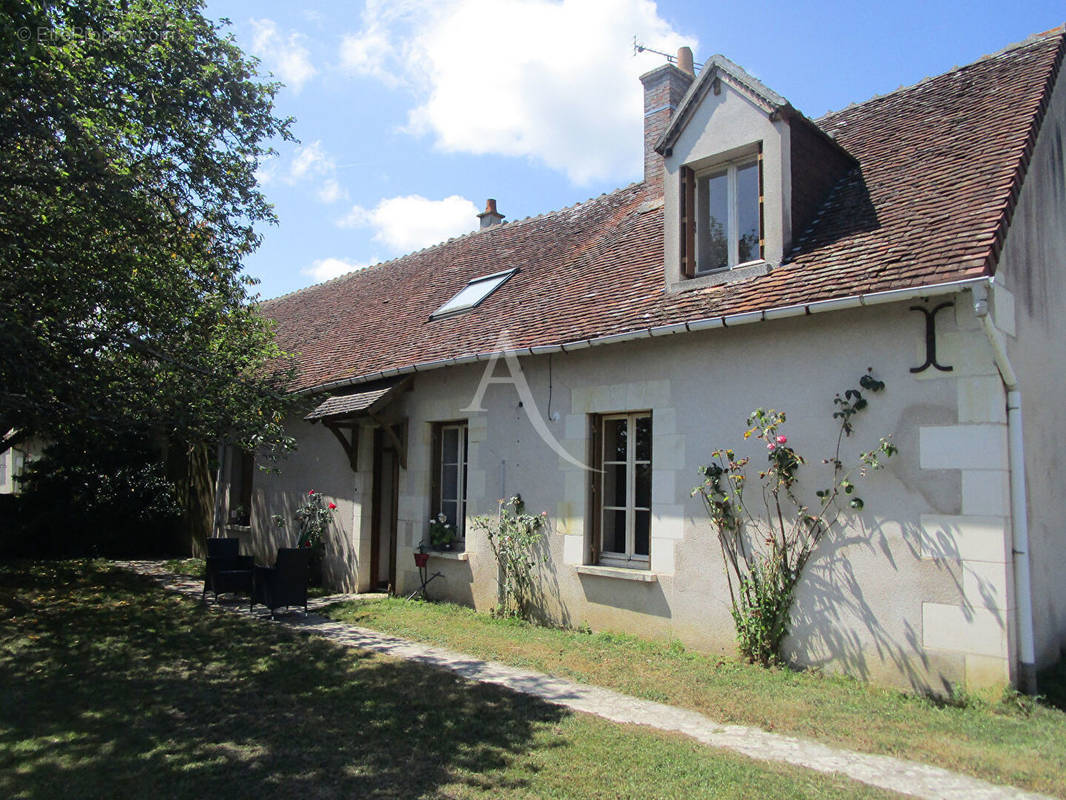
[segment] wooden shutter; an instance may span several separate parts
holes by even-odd
[[[759,257],[765,259],[764,193],[763,158],[763,148],[761,140],[758,147],[757,163],[758,177],[758,188],[759,194],[758,199],[759,221]]]
[[[440,480],[442,460],[442,442],[441,427],[440,423],[434,423],[432,427],[431,456],[431,516],[436,516],[441,511],[441,491]]]
[[[590,453],[588,463],[592,466],[594,471],[590,473],[588,515],[589,513],[589,564],[595,564],[599,563],[599,554],[601,549],[602,489],[602,418],[598,415],[591,415],[588,420],[591,428],[589,439]]]
[[[683,277],[692,278],[696,275],[695,252],[695,176],[693,170],[688,167],[680,167],[680,255],[681,273]]]

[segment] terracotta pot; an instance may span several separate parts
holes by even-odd
[[[425,567],[428,562],[429,554],[425,553],[415,552],[414,555],[414,559],[417,567],[421,568]]]

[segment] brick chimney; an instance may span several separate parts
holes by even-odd
[[[498,213],[495,199],[489,198],[486,202],[486,206],[485,211],[477,215],[480,221],[480,228],[485,229],[501,223],[504,219],[504,215]]]
[[[669,63],[642,75],[640,79],[644,88],[644,182],[661,193],[663,184],[663,157],[655,152],[654,148],[668,126],[673,115],[694,78],[693,57],[690,47],[683,47],[678,50],[677,65]]]

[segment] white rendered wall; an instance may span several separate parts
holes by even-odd
[[[554,622],[674,639],[707,651],[732,652],[735,646],[722,558],[700,502],[689,494],[713,449],[732,446],[742,451],[746,415],[758,405],[787,411],[790,443],[809,458],[804,485],[809,489],[823,485],[820,458],[831,454],[835,439],[833,393],[856,386],[868,365],[888,384],[885,392],[872,398],[844,452],[851,457],[891,432],[901,452],[886,471],[875,473],[860,489],[867,508],[813,557],[799,591],[788,653],[796,663],[823,666],[875,681],[937,692],[962,681],[972,686],[1004,683],[1010,675],[1012,641],[1003,391],[967,294],[959,294],[954,309],[938,315],[938,360],[954,370],[909,373],[925,360],[925,318],[904,304],[837,312],[520,359],[537,410],[554,436],[576,460],[586,459],[589,414],[650,409],[653,420],[653,507],[651,569],[639,582],[613,571],[588,570],[588,475],[541,441],[512,385],[489,386],[481,413],[468,411],[486,365],[475,364],[415,374],[412,391],[403,393],[389,414],[409,420],[408,469],[400,471],[397,579],[400,594],[418,587],[412,551],[425,534],[429,509],[432,423],[466,419],[469,427],[468,514],[495,514],[498,499],[521,493],[530,512],[548,511],[550,526],[538,597],[542,615]],[[313,486],[337,502],[340,542],[334,575],[342,586],[366,587],[370,540],[370,430],[361,436],[360,473],[353,475],[340,447],[327,430],[299,423],[293,430],[301,449],[282,465],[282,476],[257,478],[252,524],[268,551],[278,537],[264,521]],[[497,604],[496,567],[484,536],[470,531],[465,554],[430,557],[430,569],[444,574],[431,585],[431,595],[488,610]],[[753,467],[766,455],[752,447]]]
[[[1008,354],[1019,378],[1024,425],[1031,569],[1037,664],[1041,668],[1057,661],[1066,642],[1066,456],[1066,214],[1066,83],[1060,78],[1054,91],[1029,167],[1000,259],[993,296],[993,317],[1008,339]]]

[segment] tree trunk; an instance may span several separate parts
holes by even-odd
[[[204,556],[206,551],[205,541],[212,534],[214,521],[215,477],[211,465],[208,445],[201,443],[171,443],[167,459],[167,472],[174,484],[181,513],[181,517],[176,527],[176,534],[173,546],[176,554],[185,555]]]

